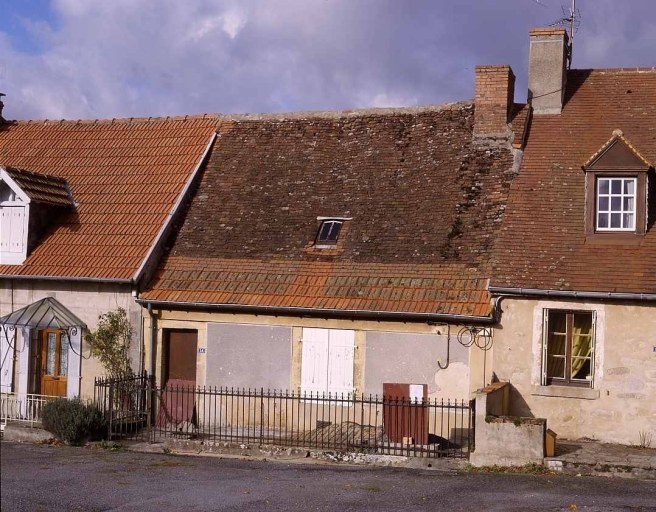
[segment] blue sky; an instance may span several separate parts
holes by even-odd
[[[552,25],[569,7],[571,0],[185,0],[0,0],[0,92],[5,92],[5,117],[11,119],[130,117],[210,113],[265,112],[344,109],[433,104],[472,98],[475,64],[511,64],[517,76],[516,101],[525,100],[529,28]],[[652,0],[577,0],[581,24],[575,35],[574,68],[656,66],[656,2]]]

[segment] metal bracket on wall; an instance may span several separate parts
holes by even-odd
[[[474,345],[485,352],[490,349],[493,342],[492,329],[488,327],[468,326],[463,326],[459,331],[457,335],[457,341],[463,346],[468,348]],[[446,363],[444,366],[440,360],[436,361],[440,369],[445,370],[450,365],[450,346],[451,338],[449,325],[447,340],[447,348]]]

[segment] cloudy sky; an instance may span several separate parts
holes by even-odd
[[[434,104],[473,97],[473,76],[475,64],[511,64],[518,78],[517,101],[525,100],[529,28],[552,24],[567,13],[572,0],[0,0],[0,92],[6,93],[4,117],[11,119],[127,117],[212,113],[272,112]],[[577,0],[581,24],[575,35],[574,68],[656,66],[656,0]]]

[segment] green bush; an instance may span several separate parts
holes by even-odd
[[[61,440],[72,445],[78,445],[90,440],[100,439],[104,433],[106,425],[102,413],[95,405],[86,405],[79,400],[55,399],[44,405],[42,413],[42,423],[44,428]]]

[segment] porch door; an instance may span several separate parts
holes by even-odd
[[[40,391],[42,395],[63,397],[67,396],[68,358],[69,342],[67,333],[57,330],[45,330],[41,332],[40,341],[41,347],[40,354],[41,368]]]

